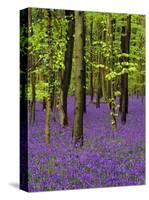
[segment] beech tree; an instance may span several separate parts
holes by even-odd
[[[62,82],[62,104],[64,112],[64,118],[63,122],[62,122],[64,126],[67,125],[68,125],[67,107],[67,101],[68,91],[70,83],[71,78],[72,60],[73,55],[74,37],[74,21],[75,23],[74,16],[74,11],[65,11],[65,15],[67,20],[68,20],[68,28],[66,36],[67,43],[66,44],[65,60],[64,62],[65,68],[63,77]]]
[[[82,34],[83,42],[83,108],[85,114],[86,112],[86,63],[85,59],[86,53],[86,20],[84,15],[83,22],[83,36]]]
[[[72,135],[74,139],[75,144],[79,142],[80,142],[81,145],[83,145],[83,69],[83,37],[82,39],[83,33],[83,27],[84,13],[79,11],[75,11],[75,79],[76,77],[75,86],[75,97],[74,114],[74,118],[73,131]]]
[[[45,134],[46,142],[49,143],[50,143],[50,126],[51,110],[51,101],[52,85],[52,77],[53,79],[52,75],[53,71],[52,66],[52,25],[51,27],[52,22],[52,18],[51,11],[48,10],[47,12],[48,24],[48,50],[49,48],[48,55],[48,72],[47,77],[48,85],[47,89],[48,89],[47,93],[46,102],[45,119]]]
[[[31,55],[31,51],[29,51],[28,60],[29,70],[30,68],[29,78],[31,85],[31,92],[32,90],[31,94],[30,109],[30,124],[33,124],[35,121],[35,99],[36,97],[35,86],[36,82],[35,84],[36,78],[35,73],[32,72],[35,70],[34,62],[34,58],[32,54]],[[29,28],[28,32],[29,42],[29,46],[31,50],[32,48],[32,44],[30,42],[30,38],[31,38],[33,34],[32,25],[32,10],[30,7],[28,10],[28,20],[29,18],[28,22]]]
[[[91,102],[93,102],[94,91],[93,84],[93,19],[91,16],[90,29],[90,90]]]
[[[121,75],[121,95],[120,102],[121,120],[124,125],[126,122],[126,115],[128,112],[128,72],[126,71],[125,73]],[[121,44],[121,47],[122,53],[126,53],[123,55],[129,55],[130,49],[130,43],[131,25],[131,15],[129,15],[126,19],[126,25],[124,26],[122,26]],[[125,56],[121,57],[122,61],[120,62],[124,62],[124,68],[128,68],[128,63],[129,59],[128,56]]]

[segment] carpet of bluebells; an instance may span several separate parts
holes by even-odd
[[[40,191],[59,190],[84,188],[107,187],[133,185],[140,185],[145,184],[145,102],[142,103],[140,98],[134,97],[129,97],[129,113],[127,116],[127,121],[126,125],[122,125],[120,121],[120,116],[117,117],[117,131],[113,133],[111,129],[110,112],[107,104],[101,104],[101,107],[97,109],[95,104],[89,104],[89,98],[87,98],[87,112],[84,116],[84,144],[82,148],[75,148],[72,142],[73,109],[74,101],[73,97],[68,97],[68,106],[69,126],[65,128],[60,128],[60,125],[51,118],[51,143],[46,145],[45,140],[44,130],[45,118],[45,114],[42,108],[42,103],[36,103],[36,121],[34,125],[29,128],[29,149],[28,153],[29,163],[29,170],[28,177],[29,191]]]

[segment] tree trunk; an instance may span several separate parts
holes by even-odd
[[[124,125],[126,122],[126,115],[128,112],[128,73],[126,73],[121,75],[121,90],[120,105],[121,117],[121,121]],[[124,53],[129,54],[130,48],[130,42],[131,26],[131,16],[130,14],[127,18],[127,26],[123,26],[122,28],[121,43],[121,47],[122,53]],[[121,61],[125,62],[129,62],[129,58],[127,57],[125,57],[121,59],[123,60]],[[124,67],[126,68],[129,66]]]
[[[93,48],[92,44],[93,40],[93,20],[91,17],[90,30],[90,94],[91,102],[93,102],[93,94],[94,96],[93,92],[94,94],[93,81],[93,65],[92,67],[93,59]]]
[[[85,114],[86,112],[86,63],[84,58],[85,56],[86,51],[85,53],[86,38],[86,28],[85,17],[84,15],[83,26],[83,110]]]
[[[44,96],[42,102],[43,110],[47,109],[46,108],[46,98]]]
[[[117,128],[116,113],[115,109],[116,105],[115,98],[115,81],[116,79],[114,78],[110,80],[110,89],[109,87],[110,93],[111,98],[110,96],[111,115],[111,119],[112,129],[114,132]],[[114,71],[114,65],[113,50],[113,43],[115,39],[115,23],[116,23],[115,19],[112,18],[111,13],[109,16],[109,36],[111,48],[110,59],[110,63],[109,61],[112,71]]]
[[[111,110],[111,101],[109,101],[111,98],[111,80],[107,80],[107,90],[108,102],[110,110]]]
[[[50,107],[51,101],[50,103],[50,98],[49,95],[46,99],[46,105],[45,120],[45,137],[46,143],[50,143],[50,113],[51,115]]]
[[[65,14],[68,20],[68,29],[66,37],[67,41],[66,47],[65,58],[65,62],[64,60],[65,67],[64,74],[62,82],[62,104],[64,115],[64,117],[62,123],[63,126],[68,125],[67,107],[67,99],[69,87],[71,78],[72,60],[73,53],[74,39],[74,22],[75,24],[74,15],[74,11],[65,11]]]
[[[106,102],[107,101],[108,91],[108,87],[106,87],[105,72],[106,74],[105,68],[101,68],[101,81],[102,93],[103,101]],[[102,34],[102,41],[105,42],[106,42],[107,36],[107,32],[105,29]],[[102,54],[101,56],[101,64],[106,65],[107,64],[107,60]]]
[[[97,77],[97,88],[96,103],[96,108],[100,108],[100,99],[102,96],[102,87],[101,74],[101,70],[102,70],[99,66]],[[103,29],[102,31],[103,28],[101,24],[99,22],[97,29],[98,27],[97,34],[99,36],[97,36],[99,43],[102,39],[102,33]],[[101,53],[101,49],[99,49],[99,51],[97,53],[97,63],[99,64],[103,64],[103,58]]]
[[[50,107],[51,105],[51,109],[53,112],[54,108],[55,94],[55,85],[53,85],[51,95],[51,103]],[[55,72],[53,70],[53,74],[52,72],[53,75],[52,78],[53,80],[52,81],[54,84],[55,80]]]
[[[31,96],[30,109],[30,124],[33,125],[35,121],[35,94],[36,96],[35,89],[35,74],[34,72],[35,68],[33,66],[33,57],[29,52],[29,68],[31,68],[30,75],[31,92]],[[28,22],[29,30],[28,37],[32,37],[33,34],[32,29],[32,10],[30,7],[28,10]],[[31,46],[30,43],[29,46]]]
[[[72,135],[74,139],[74,143],[76,144],[79,143],[82,147],[83,143],[83,37],[82,39],[83,31],[83,22],[84,14],[83,12],[75,11],[75,56],[76,54],[75,61],[75,81],[76,79],[75,88],[75,96],[74,115],[74,119],[73,130]]]
[[[121,102],[120,106],[121,116],[121,120],[122,124],[125,124],[126,122],[126,75],[124,74],[122,75],[121,76],[121,91],[120,104]]]
[[[101,92],[101,70],[99,67],[98,71],[97,84],[97,90],[96,103],[96,108],[100,108],[100,104]]]
[[[112,35],[111,30],[112,32],[112,28],[111,25],[112,27],[111,20],[111,14],[109,14],[107,22],[107,28],[109,32],[107,32],[106,37],[107,41],[109,41],[111,46],[111,51],[112,51]],[[111,111],[111,80],[107,80],[107,96],[109,108]],[[111,62],[111,58],[107,58],[106,61],[106,65],[110,67],[111,68],[111,64],[112,64]],[[107,74],[108,72],[109,74],[111,69],[108,68],[107,70]],[[112,52],[110,52],[108,53],[110,53],[110,57],[112,56]]]
[[[101,81],[102,93],[103,101],[106,102],[107,98],[107,91],[105,79],[105,69],[102,69],[101,67]],[[103,64],[105,64],[104,61],[103,62]],[[103,60],[103,58],[101,59]]]
[[[52,61],[52,35],[51,31],[52,27],[51,23],[52,21],[51,11],[48,10],[47,12],[48,18],[48,37],[49,53],[49,62],[47,78],[48,82],[48,96],[46,98],[46,102],[45,119],[45,135],[46,143],[50,143],[50,124],[51,108],[50,110],[51,106],[51,98],[52,88],[53,88],[51,83],[52,83],[53,78]]]

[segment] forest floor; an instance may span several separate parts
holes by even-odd
[[[120,116],[117,117],[117,131],[113,133],[111,130],[111,121],[110,112],[107,104],[101,104],[101,107],[97,109],[95,104],[89,104],[89,97],[87,97],[87,112],[84,116],[84,144],[82,148],[75,148],[72,142],[73,109],[74,100],[73,97],[68,97],[68,110],[69,126],[65,128],[60,128],[59,122],[54,122],[53,116],[51,120],[51,143],[46,145],[45,140],[44,130],[45,118],[45,114],[40,103],[36,103],[36,121],[34,125],[29,128],[29,150],[28,154],[29,164],[29,172],[28,177],[29,187],[29,191],[45,191],[52,190],[75,189],[83,188],[106,187],[115,186],[140,185],[145,183],[145,101],[143,104],[140,98],[133,97],[129,97],[129,112],[127,116],[127,121],[126,125],[122,125],[120,121]]]

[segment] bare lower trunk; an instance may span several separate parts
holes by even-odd
[[[128,112],[128,73],[126,73],[121,75],[121,91],[120,104],[121,120],[122,124],[125,124],[126,122],[126,115]],[[130,48],[130,41],[131,25],[131,15],[129,15],[126,20],[127,24],[127,26],[123,26],[122,28],[121,43],[121,47],[122,53],[126,53],[129,54]],[[129,58],[127,57],[121,58],[122,60],[122,62],[129,62]],[[125,66],[125,68],[128,68],[128,66]]]
[[[93,94],[94,96],[93,92],[94,94],[93,81],[93,68],[92,64],[93,60],[93,43],[92,45],[93,41],[93,19],[91,19],[90,28],[90,49],[91,47],[90,52],[90,64],[91,62],[90,67],[90,94],[91,102],[93,102]]]
[[[70,82],[71,77],[72,61],[73,50],[74,42],[74,20],[74,12],[72,11],[66,11],[66,17],[68,21],[68,29],[66,38],[67,40],[65,56],[65,65],[64,76],[62,82],[62,91],[61,95],[62,99],[62,108],[64,116],[63,118],[62,125],[63,126],[69,125],[68,124],[67,106],[67,99],[68,93]]]
[[[83,25],[83,72],[82,70],[83,76],[83,110],[85,114],[86,112],[86,63],[84,58],[86,53],[85,51],[86,39],[86,25],[85,21],[86,23],[85,18],[84,16]]]
[[[96,108],[100,108],[100,104],[101,92],[101,70],[99,67],[98,71],[97,84],[97,90],[96,103]]]
[[[51,29],[52,29],[51,23],[52,19],[51,12],[50,10],[47,11],[48,21],[48,37],[49,41],[48,39],[49,51],[49,55],[48,72],[47,76],[48,88],[48,94],[46,98],[46,102],[45,119],[45,139],[46,143],[50,143],[50,124],[51,108],[51,101],[52,85],[53,76],[52,61],[52,45],[51,41],[52,33]]]
[[[50,143],[50,103],[51,105],[50,101],[50,97],[47,97],[46,101],[46,105],[45,118],[45,137],[46,143]]]
[[[75,54],[76,55],[75,62],[75,68],[76,70],[75,75],[76,79],[75,92],[75,98],[74,113],[74,117],[73,132],[72,134],[74,141],[75,144],[80,143],[78,144],[83,145],[83,77],[82,73],[83,69],[83,42],[82,38],[83,30],[83,20],[84,16],[83,12],[76,11],[75,14]]]

